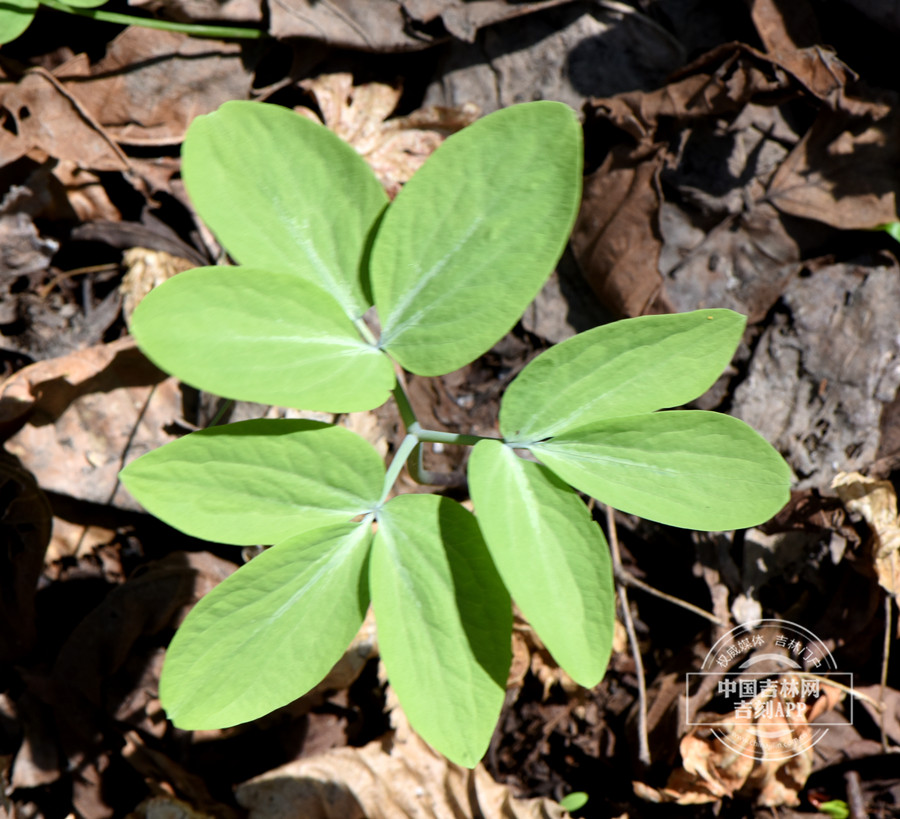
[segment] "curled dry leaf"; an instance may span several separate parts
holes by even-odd
[[[106,133],[118,143],[145,146],[176,144],[181,141],[188,126],[195,116],[212,112],[228,99],[248,99],[253,79],[252,63],[239,44],[191,37],[186,34],[129,26],[111,42],[104,57],[93,66],[87,67],[82,54],[55,71],[68,93],[98,122],[103,124]]]
[[[516,799],[506,786],[496,783],[481,764],[471,770],[454,765],[433,750],[410,730],[402,713],[396,708],[391,712],[395,733],[391,741],[374,741],[361,748],[344,747],[278,767],[237,787],[237,801],[250,812],[250,819],[291,819],[300,815],[307,819],[402,819],[414,816],[423,819],[467,819],[472,816],[481,816],[485,819],[561,819],[567,814],[550,799]]]
[[[769,59],[748,47],[735,45],[716,49],[681,71],[682,76],[665,87],[651,92],[634,91],[591,101],[586,105],[586,123],[605,119],[622,133],[622,140],[611,149],[598,170],[586,177],[583,204],[572,238],[573,251],[587,279],[603,303],[620,316],[671,310],[666,301],[678,293],[678,283],[671,285],[660,273],[660,257],[666,238],[661,220],[662,188],[661,177],[665,170],[679,165],[682,149],[692,149],[722,122],[733,122],[754,100],[767,98],[774,92],[800,94],[787,75],[773,78]],[[717,203],[697,202],[708,230],[710,205],[721,221],[724,239],[744,227],[744,245],[763,244],[756,256],[767,257],[767,263],[746,271],[710,270],[720,289],[734,288],[743,279],[766,282],[773,267],[777,280],[765,295],[771,304],[739,304],[760,299],[725,292],[709,296],[710,300],[762,316],[777,297],[777,283],[785,276],[779,265],[770,265],[772,234],[778,246],[775,258],[780,263],[797,262],[797,255],[771,206],[747,207],[748,203],[763,196],[765,180],[751,159],[759,150],[748,145],[749,154],[728,159],[733,164],[740,159],[746,167],[713,167],[716,153],[707,146],[698,165],[714,175],[716,180],[695,180],[681,197],[690,201],[690,191],[717,189],[720,178],[750,177],[750,188],[733,192],[740,202],[736,209],[730,202]],[[719,259],[731,257],[732,248],[715,249]],[[719,137],[723,143],[734,138],[728,125]],[[768,125],[784,138],[782,123]],[[761,144],[775,141],[763,138],[765,127],[757,133]],[[736,262],[747,253],[742,246],[735,255]],[[673,122],[678,133],[670,132]]]
[[[0,383],[0,424],[19,431],[5,444],[8,451],[18,456],[44,489],[75,498],[130,509],[141,508],[119,485],[117,474],[126,462],[171,440],[172,434],[166,431],[182,415],[182,398],[176,379],[168,378],[139,352],[130,337],[105,345],[100,345],[28,366]]]
[[[84,167],[100,171],[126,171],[129,167],[129,160],[91,113],[53,74],[41,68],[31,68],[16,85],[8,86],[0,92],[0,104],[6,111],[6,122],[0,132],[0,165],[4,166],[34,151],[62,160],[71,160]]]
[[[891,99],[853,99],[844,92],[854,75],[841,61],[821,48],[797,49],[768,31],[776,52],[767,54],[742,44],[720,45],[683,69],[671,84],[652,92],[629,92],[587,103],[586,121],[605,120],[623,133],[620,141],[611,147],[599,169],[586,178],[583,206],[573,234],[572,247],[590,285],[607,306],[621,316],[690,310],[712,302],[748,313],[754,322],[764,317],[798,269],[800,250],[796,224],[789,232],[780,215],[785,214],[839,227],[869,227],[897,220],[898,191],[892,170],[898,163],[900,120]],[[683,220],[695,229],[696,239],[668,248],[677,225],[663,210],[663,191],[678,192]],[[803,102],[819,114],[810,129],[794,132],[789,108],[773,108],[772,97]],[[723,179],[736,180],[726,196],[710,194],[722,189]],[[691,168],[700,169],[695,181],[684,177]]]
[[[811,737],[811,722],[834,707],[842,698],[842,693],[831,686],[821,686],[820,695],[809,706],[808,711],[796,709],[802,697],[784,693],[785,677],[779,677],[777,685],[743,705],[724,719],[716,720],[708,714],[692,721],[703,721],[704,725],[692,727],[680,742],[682,765],[671,773],[664,788],[654,788],[642,782],[634,782],[636,794],[649,801],[682,804],[701,804],[738,796],[753,798],[759,806],[799,805],[798,795],[813,769],[813,743],[805,744]],[[786,750],[779,747],[778,737],[790,737],[792,746]],[[738,752],[735,748],[749,748],[748,752]],[[796,743],[803,749],[795,753]],[[783,692],[771,695],[772,690]]]
[[[896,492],[891,482],[867,477],[858,472],[848,473],[841,472],[831,482],[848,511],[861,515],[872,531],[874,561],[879,584],[900,603],[900,521],[898,517]]]
[[[322,114],[325,125],[354,147],[367,161],[392,199],[402,186],[446,137],[474,121],[480,112],[476,106],[466,105],[458,108],[432,107],[419,110],[409,115],[388,120],[400,99],[403,90],[377,82],[353,87],[353,76],[348,73],[337,73],[303,81],[299,84],[314,97]],[[320,118],[309,109],[300,107],[297,111],[318,122]]]

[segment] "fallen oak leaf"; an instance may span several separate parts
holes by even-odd
[[[352,74],[336,73],[302,81],[300,85],[314,97],[322,115],[321,119],[310,108],[298,107],[297,112],[317,122],[322,122],[357,150],[366,160],[391,198],[446,138],[475,120],[481,112],[475,105],[467,105],[457,108],[434,106],[417,111],[407,116],[388,119],[400,100],[403,90],[380,82],[354,86]]]
[[[487,819],[562,819],[566,814],[558,804],[547,798],[520,799],[513,796],[508,786],[495,782],[481,763],[471,770],[455,765],[429,746],[410,729],[403,713],[396,704],[390,712],[394,735],[373,741],[361,748],[343,747],[286,764],[239,785],[236,790],[237,801],[249,811],[249,819],[283,819],[300,815],[308,819],[398,819],[415,816],[424,819],[467,819],[471,816],[481,816]],[[390,687],[387,694],[389,707],[396,700]]]
[[[703,804],[737,796],[752,797],[758,805],[771,807],[799,805],[799,793],[812,771],[814,742],[810,723],[825,712],[832,710],[843,697],[842,692],[830,685],[816,686],[819,696],[810,704],[805,703],[803,686],[789,686],[790,675],[778,677],[775,684],[725,717],[706,716],[710,721],[693,726],[678,745],[683,765],[672,771],[664,787],[656,788],[641,782],[633,782],[635,793],[645,800],[658,803]]]
[[[840,472],[831,483],[847,510],[861,515],[868,525],[872,533],[874,563],[879,583],[887,591],[900,603],[900,520],[897,509],[897,495],[891,482],[869,478],[857,472],[848,473]]]

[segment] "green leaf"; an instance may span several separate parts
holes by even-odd
[[[611,653],[616,604],[610,553],[601,531],[575,492],[545,467],[519,458],[510,448],[498,442],[483,440],[474,447],[468,466],[469,487],[478,519],[493,560],[510,594],[560,666],[578,683],[590,689],[603,678]]]
[[[645,316],[616,322],[578,334],[544,352],[527,365],[507,389],[500,412],[500,428],[507,441],[534,442],[609,418],[640,414],[687,403],[707,391],[729,363],[742,336],[746,318],[730,310],[716,309],[669,315]]]
[[[192,610],[168,647],[160,682],[160,699],[170,719],[181,729],[192,730],[222,728],[253,720],[295,700],[320,682],[341,657],[363,621],[368,604],[366,564],[372,537],[369,520],[356,524],[344,524],[306,532],[260,554],[208,593]]]
[[[400,192],[387,211],[375,237],[370,264],[374,295],[382,325],[382,346],[408,370],[421,375],[440,375],[459,368],[487,350],[514,325],[553,269],[566,244],[580,201],[582,162],[581,127],[573,111],[561,103],[545,101],[513,106],[488,115],[445,141]]]
[[[378,528],[371,556],[370,582],[381,653],[393,687],[412,727],[431,745],[457,764],[473,767],[485,753],[502,706],[511,658],[511,609],[509,597],[495,569],[474,517],[453,500],[433,495],[409,494],[392,498],[378,514]]]
[[[182,150],[184,182],[197,211],[237,262],[259,268],[284,271],[313,282],[332,294],[350,318],[359,318],[371,304],[365,293],[360,266],[368,236],[388,199],[370,168],[355,150],[323,126],[280,106],[244,101],[228,101],[212,114],[196,117],[189,128]]]
[[[760,436],[740,420],[719,413],[698,411],[672,411],[606,420],[528,448],[558,476],[581,491],[624,512],[669,525],[693,529],[716,531],[749,527],[767,521],[789,500],[790,470],[779,454]]]
[[[891,222],[879,226],[878,230],[882,230],[885,232],[898,242],[900,242],[900,222]]]
[[[587,793],[575,791],[577,792],[571,792],[561,799],[559,803],[560,807],[565,811],[570,812],[578,810],[586,805],[589,798]]]
[[[311,421],[292,420],[251,420],[195,432],[140,457],[127,466],[119,475],[127,490],[152,514],[191,536],[236,545],[271,544],[306,531],[346,521],[373,508],[380,498],[385,470],[380,456],[366,440],[347,429]]]
[[[0,10],[0,44],[12,42],[25,32],[33,20],[39,4],[36,0],[6,0]]]
[[[183,272],[151,291],[134,312],[131,329],[141,350],[159,367],[195,387],[230,398],[330,412],[348,412],[375,408],[386,401],[394,384],[393,366],[387,356],[365,342],[330,294],[289,273],[242,267],[207,267]]]
[[[850,813],[848,804],[842,800],[829,800],[818,805],[817,808],[820,813],[830,816],[833,819],[848,819]]]
[[[101,6],[105,4],[108,0],[59,0],[61,5],[76,8],[92,8]]]

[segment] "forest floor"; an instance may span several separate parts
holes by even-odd
[[[897,3],[860,0],[406,1],[142,0],[118,11],[267,29],[272,37],[251,41],[207,39],[74,17],[42,8],[26,34],[0,50],[0,428],[5,448],[0,471],[0,752],[0,817],[439,817],[562,816],[558,801],[573,791],[589,795],[581,817],[900,816],[900,662],[897,657],[900,536],[895,489],[900,467],[900,274],[896,241],[878,227],[898,220],[900,130]],[[319,117],[368,159],[392,196],[443,138],[496,108],[536,99],[563,100],[581,114],[586,143],[584,200],[572,241],[552,278],[511,334],[473,365],[437,380],[410,378],[410,395],[424,427],[491,435],[502,389],[535,354],[575,333],[623,317],[725,306],[749,316],[748,329],[731,368],[693,407],[726,411],[748,422],[783,453],[796,477],[790,504],[766,526],[739,532],[697,533],[594,510],[608,537],[616,527],[620,621],[608,675],[593,691],[579,688],[560,671],[524,621],[517,620],[506,704],[488,753],[474,773],[449,764],[409,733],[381,674],[373,625],[367,622],[336,677],[291,705],[253,723],[219,731],[180,731],[167,722],[156,695],[165,646],[194,601],[252,556],[246,550],[191,539],[146,515],[116,480],[131,458],[212,422],[219,401],[168,378],[140,355],[127,332],[132,309],[149,288],[187,268],[215,263],[222,250],[194,214],[179,175],[179,145],[191,120],[230,99],[263,99]],[[763,743],[753,754],[736,753],[711,726],[737,713],[735,703],[703,684],[685,687],[687,673],[714,670],[715,659],[756,632],[814,676],[796,732],[811,726],[812,741],[787,754]],[[390,407],[337,418],[389,456],[403,439],[400,419]],[[437,447],[426,466],[459,475],[462,450]],[[760,736],[785,722],[759,708],[741,727]],[[236,403],[226,420],[285,415],[280,408]],[[823,686],[819,660],[846,687]],[[464,499],[465,483],[442,489]]]

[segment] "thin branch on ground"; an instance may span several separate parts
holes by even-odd
[[[613,509],[607,505],[606,510],[608,537],[621,606],[623,619],[634,659],[638,686],[638,697],[639,711],[638,715],[639,759],[646,766],[651,765],[648,731],[648,713],[645,674],[639,645],[631,612],[625,583],[618,579],[622,566]]]
[[[847,797],[847,801],[850,819],[866,819],[869,815],[863,798],[860,777],[857,771],[850,770],[845,773],[845,777]]]
[[[725,622],[714,614],[689,602],[666,593],[651,586],[635,576],[619,564],[614,567],[615,576],[617,580],[624,584],[641,590],[693,613],[723,628],[727,628],[729,624]]]
[[[828,677],[808,672],[798,672],[790,671],[788,673],[801,678],[815,680],[822,684],[833,687],[854,698],[865,702],[875,708],[879,713],[883,713],[884,709],[883,703],[851,687],[836,681]]]
[[[885,621],[883,655],[880,684],[879,704],[880,708],[880,722],[881,742],[884,753],[890,753],[885,726],[886,712],[884,705],[884,697],[887,684],[893,614],[892,609],[892,596],[888,592],[885,596]]]

